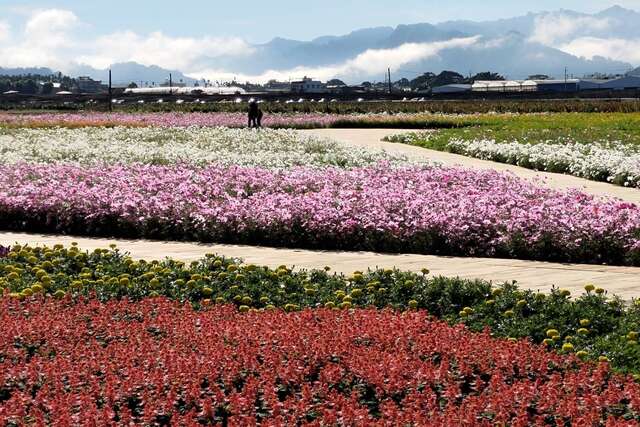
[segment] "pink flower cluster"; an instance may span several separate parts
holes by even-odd
[[[66,165],[18,165],[0,167],[0,221],[6,228],[100,235],[159,238],[331,249],[364,250],[451,255],[511,257],[546,260],[639,265],[640,261],[640,208],[633,204],[594,198],[579,192],[560,192],[540,187],[508,174],[450,168],[414,167],[388,170],[384,165],[350,170],[331,169],[320,171],[304,168],[282,171],[273,171],[258,168],[130,165],[86,168]]]
[[[0,114],[0,123],[24,126],[50,126],[54,125],[67,126],[149,126],[172,127],[186,127],[191,126],[214,127],[220,126],[229,127],[247,127],[247,117],[245,113],[237,112],[231,112],[201,113],[197,112],[187,113],[174,112],[160,113],[104,113],[92,112],[90,113],[65,113],[27,114]],[[296,128],[327,127],[339,120],[343,120],[344,116],[329,114],[310,113],[306,114],[276,114],[270,113],[265,115],[263,122],[264,127],[274,127],[278,128],[289,127]]]

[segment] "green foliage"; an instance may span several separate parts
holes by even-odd
[[[273,309],[296,310],[306,307],[331,307],[347,309],[353,307],[389,307],[399,310],[424,309],[433,315],[455,323],[462,322],[474,331],[489,327],[496,336],[514,338],[528,338],[537,343],[546,342],[549,347],[559,351],[568,343],[585,358],[607,357],[619,371],[640,373],[640,348],[637,344],[640,327],[640,305],[635,302],[629,305],[617,298],[608,296],[604,290],[587,285],[585,294],[572,299],[568,291],[555,289],[548,295],[520,289],[514,282],[495,287],[487,282],[430,276],[428,269],[419,274],[390,269],[355,272],[349,276],[333,274],[329,270],[294,271],[284,266],[274,269],[267,267],[243,264],[237,260],[211,255],[189,264],[169,259],[159,262],[136,261],[116,249],[83,252],[74,246],[68,249],[58,245],[53,248],[15,246],[0,262],[0,288],[4,288],[4,296],[23,299],[42,294],[57,298],[94,297],[104,301],[113,298],[130,298],[135,300],[162,295],[199,306],[203,304],[232,303],[243,309]],[[550,329],[558,333],[553,340],[549,334]]]

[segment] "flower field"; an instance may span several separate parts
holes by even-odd
[[[32,114],[0,114],[0,125],[26,127],[49,127],[53,126],[76,127],[90,127],[94,126],[103,127],[123,126],[130,127],[140,126],[147,127],[190,127],[194,126],[205,127],[235,127],[239,128],[247,126],[247,117],[246,112],[212,113],[179,113],[175,112],[163,113],[140,113],[136,114],[122,113],[54,113]],[[342,116],[316,113],[300,114],[276,114],[267,114],[262,122],[265,127],[288,128],[310,128],[327,127],[339,120]]]
[[[405,143],[477,158],[512,164],[536,170],[567,174],[597,181],[602,181],[629,187],[640,187],[640,114],[536,114],[532,115],[483,115],[469,116],[462,121],[462,126],[434,132],[413,132],[394,135],[386,139],[392,142]]]
[[[50,297],[75,300],[79,298],[97,299],[102,302],[121,299],[140,301],[150,298],[164,297],[183,303],[190,303],[196,308],[233,304],[242,312],[279,309],[290,312],[308,308],[346,309],[357,308],[390,308],[398,311],[425,310],[430,314],[453,323],[463,323],[477,333],[489,326],[495,336],[513,339],[528,339],[558,351],[575,352],[580,358],[607,358],[617,370],[640,373],[640,348],[637,344],[640,327],[640,303],[628,304],[607,294],[603,288],[585,285],[585,294],[572,298],[568,291],[557,289],[548,295],[520,289],[512,283],[496,287],[487,282],[433,277],[426,268],[419,274],[389,269],[353,273],[349,276],[332,274],[329,267],[322,270],[293,271],[285,265],[275,269],[249,264],[211,254],[199,261],[188,264],[174,260],[148,262],[135,260],[115,249],[98,249],[90,253],[82,251],[77,246],[29,247],[16,245],[0,251],[0,295],[23,301],[32,301]]]
[[[270,170],[264,168],[125,165],[87,167],[68,165],[36,165],[23,163],[0,167],[0,218],[6,229],[33,230],[95,235],[109,235],[315,248],[530,258],[535,259],[636,265],[640,264],[640,207],[613,200],[602,200],[577,192],[560,192],[543,188],[510,175],[494,172],[423,166],[391,169],[384,165],[346,170],[337,168]]]
[[[404,165],[409,163],[405,157],[398,155],[391,155],[381,151],[348,146],[331,140],[301,134],[291,130],[275,130],[269,129],[255,130],[201,127],[174,127],[170,128],[154,127],[116,127],[110,128],[102,127],[62,128],[20,128],[0,129],[0,164],[33,163],[60,163],[80,165],[127,164],[136,163],[161,165],[178,163],[200,165],[214,164],[224,166],[258,166],[268,168],[287,168],[297,166],[319,167],[332,166],[348,168],[385,162],[391,165]]]
[[[604,181],[627,187],[640,187],[640,151],[637,146],[624,144],[620,142],[609,143],[605,142],[577,143],[570,140],[559,140],[536,143],[510,142],[497,142],[491,139],[483,140],[467,140],[451,139],[446,146],[446,150],[453,153],[481,159],[511,164],[537,170],[567,174],[597,181]],[[432,133],[411,133],[389,137],[390,141],[412,144],[434,137]]]
[[[571,300],[563,290],[544,296],[509,285],[493,288],[489,283],[430,277],[427,269],[419,275],[392,270],[379,270],[343,277],[324,270],[294,272],[284,266],[273,270],[211,255],[189,265],[168,259],[162,262],[135,261],[114,249],[83,252],[76,247],[15,247],[0,250],[0,287],[5,289],[0,299],[0,419],[9,424],[82,424],[89,420],[122,424],[191,425],[213,423],[280,425],[299,424],[384,424],[397,419],[406,425],[479,425],[512,424],[632,425],[640,421],[640,380],[621,372],[640,372],[639,356],[640,306],[630,307],[589,285],[584,296]]]
[[[551,422],[590,425],[608,422],[631,423],[639,420],[640,385],[609,371],[606,364],[584,364],[573,358],[550,354],[526,342],[510,343],[435,321],[422,311],[400,315],[389,311],[363,310],[336,312],[324,309],[297,313],[269,312],[243,314],[225,306],[200,311],[162,299],[146,300],[140,303],[79,301],[75,304],[53,300],[27,305],[3,298],[0,313],[4,332],[0,340],[0,350],[3,354],[1,417],[17,424],[28,418],[40,423],[74,424],[82,420],[101,420],[105,424],[126,424],[193,425],[215,423],[278,425],[310,424],[319,425],[387,424],[390,419],[405,425],[494,425],[498,422],[524,426]]]

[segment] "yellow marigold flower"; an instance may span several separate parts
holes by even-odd
[[[119,284],[122,286],[128,286],[130,283],[130,281],[128,277],[124,277],[119,280]]]
[[[269,300],[270,299],[266,296],[262,296],[259,301],[263,304],[266,304]]]
[[[573,344],[567,342],[563,344],[562,349],[565,352],[570,352],[574,350],[574,348]]]
[[[240,303],[242,300],[242,296],[238,295],[236,295],[233,297],[233,301],[237,303]]]
[[[519,300],[516,305],[518,308],[522,308],[527,305],[527,301],[525,300]]]
[[[545,345],[550,346],[554,344],[554,341],[552,339],[548,338],[546,339],[544,339],[543,342]]]
[[[555,336],[559,336],[559,332],[555,329],[550,329],[546,331],[546,334],[549,338],[553,338]]]
[[[468,313],[466,311],[462,310],[460,311],[459,312],[459,316],[462,317],[467,317],[468,315]]]
[[[331,301],[329,301],[324,304],[324,307],[328,309],[332,309],[336,307],[335,303]]]
[[[271,310],[275,310],[277,308],[273,305],[270,304],[266,306],[265,309],[271,311]]]
[[[362,280],[363,279],[363,275],[361,273],[357,272],[352,275],[350,279],[352,281],[358,282]]]
[[[344,291],[340,290],[339,290],[335,292],[336,297],[339,299],[345,298],[346,294]]]
[[[535,296],[536,299],[541,301],[546,299],[546,295],[543,293],[537,293]]]
[[[241,302],[246,305],[251,305],[253,301],[251,297],[247,296],[243,296]]]
[[[192,279],[193,280],[188,280],[186,283],[187,287],[192,288],[194,288],[197,284],[197,282],[196,281]]]
[[[567,289],[561,289],[560,291],[560,295],[564,297],[567,297],[571,295],[571,292]]]
[[[410,300],[408,303],[408,304],[411,309],[417,309],[418,305],[418,301],[414,300]]]
[[[462,309],[464,310],[463,311],[470,315],[474,313],[474,309],[473,309],[470,307],[466,307]]]
[[[235,276],[235,280],[238,282],[242,282],[245,278],[246,277],[242,274],[238,274]]]
[[[52,295],[56,298],[60,299],[64,297],[65,296],[65,292],[62,290],[58,290]]]
[[[596,288],[593,284],[586,284],[584,288],[587,293],[589,293],[593,292]]]
[[[513,310],[508,310],[504,312],[504,316],[508,318],[514,317],[515,314]]]
[[[588,356],[588,352],[583,350],[576,352],[576,356],[580,358],[580,359],[584,359]]]
[[[39,293],[43,292],[44,288],[41,284],[37,283],[32,286],[31,285],[31,290],[35,293]]]
[[[503,289],[501,288],[495,288],[494,290],[493,288],[492,294],[495,296],[499,296],[503,294]]]
[[[21,294],[25,296],[25,297],[29,297],[33,295],[34,292],[33,291],[31,288],[26,288],[22,290]]]
[[[238,268],[235,264],[231,264],[227,267],[227,271],[230,272],[235,272]]]
[[[223,304],[225,301],[226,300],[222,297],[217,297],[215,300],[216,304]]]
[[[637,341],[639,337],[639,336],[638,332],[633,331],[628,333],[627,337],[629,340],[633,340]]]
[[[590,322],[590,320],[588,319],[582,319],[580,320],[580,324],[582,327],[586,327],[589,326]]]
[[[423,268],[421,271],[423,275],[428,275],[430,272],[430,270],[426,268]]]
[[[381,287],[376,291],[380,294],[383,294],[387,292],[387,288],[383,287]]]
[[[487,300],[486,302],[485,300],[485,305],[491,306],[495,305],[495,300]]]
[[[605,293],[605,289],[601,288],[596,288],[595,292],[600,295]]]
[[[350,309],[352,306],[351,302],[345,301],[341,303],[340,306],[343,309]]]
[[[361,289],[356,288],[352,290],[351,295],[353,298],[357,298],[361,297],[363,293]]]
[[[609,361],[608,357],[602,355],[598,357],[598,361],[601,362],[607,362]]]
[[[581,328],[577,330],[578,334],[583,335],[587,335],[589,334],[589,330],[586,328]]]
[[[213,291],[212,289],[208,287],[204,287],[202,290],[202,295],[206,297],[210,297],[213,293]]]
[[[393,269],[386,269],[382,272],[387,275],[391,275],[394,271]]]
[[[239,311],[243,313],[245,313],[249,311],[250,309],[250,307],[246,305],[242,305],[239,307]]]
[[[192,275],[191,276],[191,280],[196,281],[202,280],[202,275],[200,274],[194,274]]]
[[[7,275],[7,279],[11,280],[15,280],[19,279],[19,275],[15,272],[16,271],[12,272]]]
[[[517,343],[518,340],[515,338],[511,337],[507,339],[509,340],[508,341],[512,343]]]

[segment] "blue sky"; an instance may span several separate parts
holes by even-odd
[[[20,1],[0,0],[0,16],[16,27],[24,15],[35,9],[54,8],[72,10],[85,25],[84,30],[90,33],[101,34],[117,31],[133,30],[142,33],[160,31],[173,36],[237,36],[253,43],[267,41],[275,36],[302,39],[308,39],[321,35],[346,33],[357,28],[419,22],[438,22],[455,19],[483,20],[516,16],[531,11],[570,9],[586,12],[594,12],[616,4],[626,7],[640,9],[640,0],[619,0],[615,1],[597,0],[538,0],[534,3],[514,0],[460,0],[444,3],[440,0],[328,0],[310,1],[288,0],[240,1],[194,0],[182,2],[170,1],[128,0],[26,0]]]

